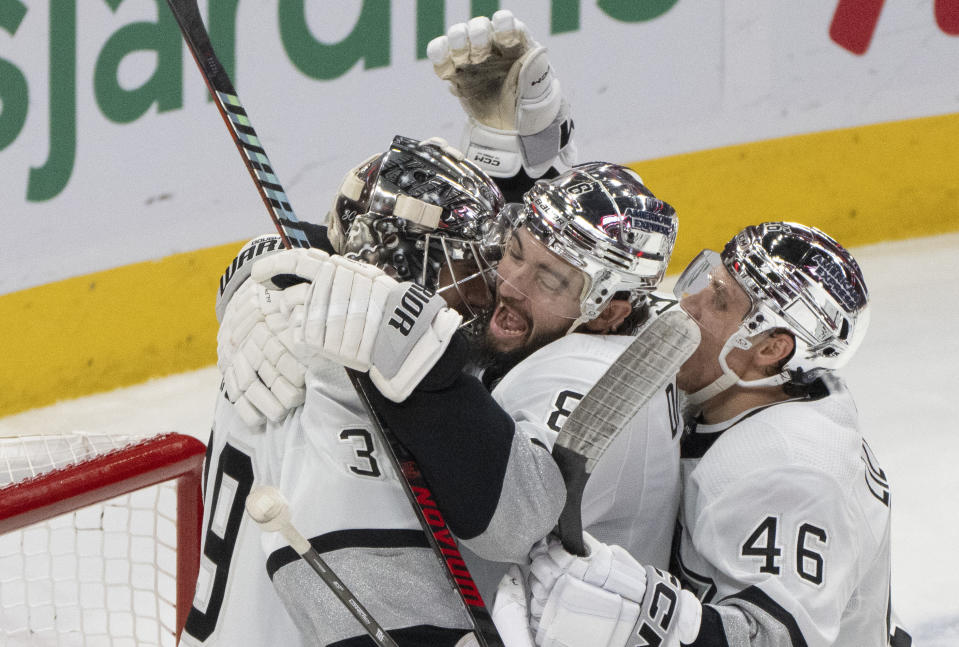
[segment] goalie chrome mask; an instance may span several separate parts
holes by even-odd
[[[643,302],[646,294],[657,287],[666,270],[678,231],[678,220],[672,207],[654,196],[645,186],[637,174],[628,168],[608,163],[594,162],[576,166],[553,179],[539,181],[525,194],[522,208],[507,208],[500,219],[500,225],[506,232],[499,234],[505,242],[516,228],[525,227],[539,243],[586,275],[586,280],[579,298],[579,311],[568,315],[575,320],[570,329],[597,317],[615,296],[626,297],[633,307]],[[486,250],[495,248],[487,239]]]
[[[724,374],[711,384],[690,395],[692,404],[702,403],[734,384],[748,387],[811,382],[825,371],[837,369],[847,362],[862,342],[869,320],[868,293],[860,268],[849,252],[820,230],[800,224],[776,222],[746,228],[728,243],[721,254],[710,250],[702,251],[680,276],[674,291],[686,311],[709,333],[709,326],[688,300],[708,288],[716,292],[727,273],[749,298],[748,309],[738,328],[724,343],[718,359]],[[732,348],[750,349],[754,336],[783,329],[793,336],[795,348],[780,374],[757,380],[743,381],[728,367],[726,356]],[[715,272],[721,266],[726,272]]]
[[[439,139],[420,141],[397,135],[388,151],[370,158],[347,174],[334,200],[328,219],[329,238],[338,253],[380,267],[400,281],[413,281],[433,291],[454,288],[467,306],[467,320],[476,315],[462,287],[469,282],[483,281],[483,290],[489,292],[491,281],[478,249],[479,241],[505,202],[496,184],[458,151]],[[453,280],[442,287],[438,283],[445,267]]]

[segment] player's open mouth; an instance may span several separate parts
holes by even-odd
[[[520,313],[500,302],[497,305],[491,318],[489,328],[493,335],[500,338],[517,338],[525,336],[531,327],[529,320]]]

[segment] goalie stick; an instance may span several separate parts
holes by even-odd
[[[227,74],[215,53],[195,0],[167,0],[169,6],[261,197],[286,247],[311,247],[302,226],[297,218]],[[434,552],[442,563],[451,586],[459,595],[473,626],[473,632],[480,644],[486,647],[503,647],[488,610],[457,547],[455,540],[433,499],[432,493],[408,451],[384,424],[373,408],[361,376],[353,370],[346,369],[355,389],[366,407],[375,431],[384,441],[385,453],[396,471],[404,477],[407,486],[404,490]]]
[[[563,476],[567,489],[567,497],[556,532],[568,552],[582,556],[587,554],[583,534],[581,505],[586,483],[599,460],[613,440],[644,405],[660,390],[698,346],[700,336],[697,324],[681,310],[671,310],[661,315],[642,331],[593,386],[565,422],[554,443],[552,454]]]

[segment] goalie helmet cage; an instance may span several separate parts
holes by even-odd
[[[0,438],[0,643],[6,646],[63,645],[176,645],[189,612],[198,571],[202,512],[201,484],[205,445],[193,437],[171,433],[146,438],[77,432],[65,435]]]

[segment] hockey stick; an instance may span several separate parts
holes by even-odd
[[[311,247],[306,236],[239,99],[226,71],[216,56],[195,0],[167,0],[190,50],[255,184],[286,247]],[[443,564],[451,587],[458,592],[480,644],[489,647],[502,647],[502,642],[497,633],[491,617],[457,547],[453,536],[433,500],[432,494],[407,450],[386,427],[374,409],[360,375],[354,371],[347,369],[349,377],[366,408],[375,431],[384,442],[384,449],[396,472],[403,475],[407,483],[405,492],[434,552]]]
[[[567,552],[582,556],[587,554],[583,534],[581,505],[586,483],[596,465],[612,441],[644,405],[660,390],[698,346],[700,335],[698,325],[680,309],[661,314],[635,339],[589,391],[565,422],[554,444],[552,453],[567,486],[567,499],[558,524],[557,532]]]
[[[306,247],[310,246],[297,218],[265,152],[241,104],[228,74],[216,55],[200,14],[196,0],[168,0],[168,4],[179,26],[190,51],[199,68],[216,105],[231,133],[233,140],[276,227],[285,247]]]
[[[271,486],[257,486],[252,489],[245,502],[246,512],[266,531],[281,532],[290,545],[314,570],[361,624],[373,640],[379,645],[386,647],[399,647],[355,597],[306,539],[293,525],[290,519],[289,505],[280,491]]]

